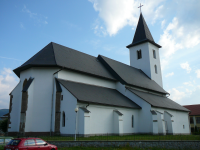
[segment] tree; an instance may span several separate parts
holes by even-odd
[[[8,119],[7,119],[0,121],[0,130],[4,132],[4,133],[8,131],[7,130]]]

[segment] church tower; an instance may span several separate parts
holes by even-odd
[[[162,87],[163,87],[162,82],[162,78],[160,61],[159,52],[159,48],[161,48],[161,46],[154,42],[154,40],[144,19],[142,13],[140,13],[140,15],[139,19],[135,33],[133,40],[131,44],[126,47],[129,48],[130,60],[130,64],[131,66],[142,70],[149,78],[153,80]]]

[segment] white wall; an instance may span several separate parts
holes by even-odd
[[[34,98],[34,94],[33,96],[34,92],[34,79],[29,87],[27,93],[28,91],[28,101],[27,106],[26,117],[25,128],[25,132],[30,132],[33,130],[31,129],[35,127],[33,125],[34,123],[32,121],[33,118],[32,118],[34,111],[35,108],[31,106],[33,106]]]
[[[148,76],[162,87],[162,77],[160,63],[159,52],[159,48],[158,48],[152,44],[148,42],[146,42],[129,48],[130,58],[130,65],[133,67],[140,69]],[[142,54],[142,58],[141,59],[137,59],[137,50],[140,50],[141,49]],[[153,50],[157,51],[156,52],[156,58],[157,59],[153,58]],[[157,65],[157,71],[158,73],[156,75],[154,65]]]
[[[182,133],[183,134],[190,134],[190,130],[188,116],[188,112],[173,110],[161,108],[153,107],[150,109],[155,110],[156,110],[164,114],[164,111],[166,111],[170,113],[170,114],[174,116],[171,118],[175,121],[172,123],[173,129],[173,133],[176,134]],[[185,129],[183,129],[183,125],[185,125]]]
[[[115,85],[116,82],[110,80],[104,79],[89,75],[69,70],[63,70],[58,73],[58,78],[66,80],[70,80],[71,81],[85,83],[99,86],[111,88],[115,89],[116,88]]]
[[[61,85],[62,90],[63,100],[62,99],[61,104],[60,111],[63,112],[64,110],[65,114],[65,127],[62,127],[62,116],[61,114],[60,130],[61,134],[75,134],[75,120],[76,116],[75,109],[77,106],[77,99],[67,90]],[[82,132],[82,129],[81,130]]]
[[[135,124],[136,124],[140,127],[137,130],[137,132],[144,133],[152,133],[153,131],[152,115],[150,111],[151,109],[151,105],[136,95],[131,92],[127,89],[126,90],[125,86],[118,82],[117,84],[116,82],[116,87],[118,91],[130,99],[141,107],[141,108],[143,108],[138,110],[138,114],[137,118],[139,119],[136,119]],[[135,116],[134,117],[135,119]]]
[[[28,108],[26,114],[27,112],[26,123],[31,117],[31,123],[26,124],[27,126],[25,130],[27,132],[50,132],[51,109],[52,96],[53,84],[53,73],[59,70],[58,68],[45,68],[41,67],[39,68],[35,67],[21,72],[20,77],[20,78],[22,82],[21,87],[25,78],[28,79],[31,77],[33,77],[34,86],[29,88],[28,93],[28,95],[30,95],[28,99]],[[21,102],[21,97],[20,99],[20,104]],[[34,109],[29,109],[32,107]]]
[[[123,108],[108,106],[104,106],[91,104],[86,108],[92,113],[89,113],[90,117],[90,134],[99,134],[114,133],[115,126],[114,121],[114,113],[116,113],[112,110],[119,110],[123,115],[123,133],[135,133],[137,132],[139,127],[138,126],[137,121],[138,123],[138,109]],[[133,129],[132,127],[132,115],[134,115],[135,122],[134,127]],[[78,103],[78,106],[81,107],[85,107],[87,104]]]
[[[149,56],[151,71],[151,79],[152,79],[162,87],[163,87],[162,78],[162,74],[160,60],[159,52],[159,48],[158,48],[154,45],[150,43],[148,43],[149,49]],[[156,60],[153,56],[153,50],[157,51],[156,52]],[[157,75],[155,72],[154,64],[155,65],[157,66]]]
[[[10,114],[10,118],[11,124],[9,124],[8,132],[18,132],[19,130],[20,117],[21,107],[21,81],[20,81],[16,87],[14,89],[11,94],[12,96],[13,94],[12,105],[12,110]]]
[[[172,134],[173,132],[172,122],[172,118],[168,113],[164,112],[164,119],[167,125],[166,124],[165,130],[166,128],[166,133],[168,133]],[[168,130],[168,131],[167,132],[167,130]]]

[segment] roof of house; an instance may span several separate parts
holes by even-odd
[[[20,72],[31,67],[37,66],[38,67],[52,67],[52,66],[65,68],[92,75],[116,81],[118,80],[119,81],[123,84],[127,84],[154,91],[166,94],[168,93],[154,81],[149,78],[143,71],[122,63],[108,58],[100,55],[97,58],[86,54],[52,42],[45,47],[31,58],[19,67],[14,70],[15,73],[19,76],[20,76]]]
[[[18,77],[20,77],[20,72],[31,67],[39,67],[37,66],[44,67],[60,67],[69,69],[74,70],[85,73],[113,80],[115,80],[115,79],[105,68],[97,59],[96,57],[86,54],[70,48],[51,42],[45,47],[27,61],[19,67],[13,70]]]
[[[200,104],[195,104],[197,105],[186,105],[182,106],[190,110],[191,111],[189,115],[192,116],[200,115]]]
[[[85,102],[89,103],[106,105],[113,106],[125,107],[129,108],[140,109],[141,107],[139,106],[131,100],[123,95],[119,92],[117,90],[108,88],[91,85],[80,83],[70,81],[59,79],[58,78],[59,83],[65,87],[73,96],[77,98],[77,100],[81,102]]]
[[[127,48],[140,44],[145,42],[149,42],[158,47],[159,48],[161,48],[161,46],[154,42],[154,40],[148,27],[146,23],[142,14],[141,12],[139,19],[135,33],[133,40],[131,44],[127,46]]]
[[[104,56],[99,55],[98,58],[104,65],[113,75],[116,79],[117,79],[122,83],[127,85],[131,85],[145,89],[151,90],[154,91],[161,93],[167,94],[167,92],[159,85],[153,80],[152,80],[141,70],[128,65],[122,63],[106,57]]]
[[[165,108],[176,110],[187,111],[191,111],[183,107],[177,103],[170,99],[169,98],[156,95],[145,92],[143,92],[129,88],[127,88],[127,89],[135,94],[139,97],[146,101],[148,103],[152,106],[156,107]]]

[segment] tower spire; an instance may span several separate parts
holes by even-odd
[[[132,46],[140,44],[145,42],[149,42],[156,46],[156,47],[161,48],[161,46],[154,42],[154,40],[148,27],[142,14],[141,12],[140,15],[139,19],[135,33],[133,40],[131,44],[127,46],[127,48],[132,47]]]

